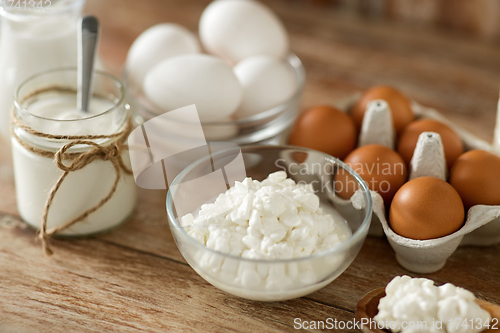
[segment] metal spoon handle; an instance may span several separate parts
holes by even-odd
[[[77,97],[78,109],[84,112],[88,112],[92,94],[93,74],[95,57],[97,49],[97,45],[99,37],[99,23],[96,17],[92,16],[85,16],[80,21],[81,25],[78,30],[78,86]]]

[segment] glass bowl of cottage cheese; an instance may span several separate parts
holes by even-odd
[[[261,146],[229,147],[210,144],[210,154],[187,167],[171,182],[166,203],[170,228],[180,252],[195,271],[207,281],[216,287],[231,294],[248,299],[260,301],[280,301],[301,297],[323,288],[345,271],[357,255],[367,235],[371,220],[372,208],[371,196],[366,184],[353,170],[336,158],[311,149],[288,146]],[[344,200],[336,195],[335,174],[349,173],[356,191],[356,201]]]

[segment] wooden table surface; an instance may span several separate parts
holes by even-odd
[[[3,143],[0,147],[0,332],[137,331],[195,331],[210,332],[233,331],[262,332],[293,331],[294,319],[311,320],[352,320],[356,303],[368,292],[384,285],[397,275],[410,274],[396,263],[394,252],[385,239],[368,238],[355,261],[339,278],[325,288],[306,297],[285,302],[263,303],[236,298],[217,289],[206,282],[193,271],[176,248],[167,224],[165,208],[165,192],[140,190],[138,207],[131,220],[118,229],[107,234],[86,239],[53,241],[56,254],[52,257],[45,257],[35,233],[20,220],[16,206],[12,167],[9,152]],[[376,21],[365,21],[314,6],[308,1],[277,0],[268,2],[283,20],[290,33],[293,51],[303,60],[308,76],[303,101],[305,107],[334,101],[375,84],[385,83],[396,86],[423,104],[438,108],[451,119],[484,139],[491,140],[500,80],[500,46],[473,41],[464,36],[434,30]],[[130,44],[145,28],[160,22],[176,22],[196,31],[199,17],[208,0],[89,0],[86,12],[98,15],[103,27],[101,54],[110,71],[119,74]],[[480,298],[500,304],[500,245],[489,247],[462,247],[455,252],[441,272],[425,275],[439,283],[449,282],[470,289]]]

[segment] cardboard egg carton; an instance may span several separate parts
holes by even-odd
[[[500,206],[476,205],[469,210],[465,224],[457,231],[444,237],[428,240],[416,240],[403,237],[392,231],[387,220],[385,207],[381,196],[377,193],[372,191],[373,207],[373,218],[369,235],[381,237],[385,234],[389,242],[395,251],[397,260],[405,268],[416,273],[429,273],[437,271],[443,267],[448,257],[461,245],[489,246],[500,243]],[[443,146],[439,133],[425,132],[419,138],[409,171],[410,179],[425,176],[433,176],[444,180],[448,177]],[[378,101],[370,104],[366,113],[359,139],[359,145],[374,144],[381,144],[395,149],[395,136],[390,111],[386,102]],[[451,122],[436,111],[413,102],[412,108],[417,119],[430,118],[443,122],[455,130],[464,143],[465,150],[480,149],[494,152],[493,146],[469,133]],[[341,214],[355,214],[353,208],[359,210],[363,208],[364,202],[361,192],[357,191],[348,203],[338,197],[330,197]],[[337,103],[337,107],[347,112],[361,95],[357,94]]]

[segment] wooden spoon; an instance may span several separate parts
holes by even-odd
[[[373,320],[374,316],[378,313],[378,308],[379,300],[386,295],[385,292],[385,287],[383,287],[372,291],[363,297],[359,302],[355,313],[355,317],[358,322],[369,320]],[[476,300],[476,303],[480,305],[482,308],[490,313],[492,317],[498,319],[500,322],[500,306],[481,300]],[[362,332],[367,333],[384,333],[391,332],[390,330],[374,328],[370,328],[369,325],[366,325],[361,328]],[[485,333],[497,333],[500,331],[497,329],[488,329],[482,332]]]

